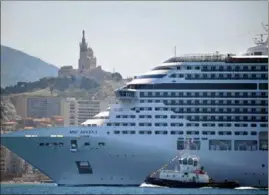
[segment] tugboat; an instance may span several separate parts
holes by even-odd
[[[174,169],[160,169],[158,177],[154,177],[153,174],[147,177],[144,182],[147,184],[156,185],[165,187],[178,188],[197,188],[206,187],[229,188],[235,188],[241,186],[237,182],[229,181],[225,180],[224,182],[214,182],[213,179],[208,176],[207,172],[204,171],[204,167],[200,165],[200,161],[198,157],[194,155],[190,155],[187,151],[178,157],[180,158],[176,158],[177,162]],[[179,165],[179,169],[177,168]]]

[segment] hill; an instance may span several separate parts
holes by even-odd
[[[67,91],[74,89],[78,89],[80,93],[81,91],[86,92],[94,91],[98,89],[99,85],[94,79],[92,79],[84,77],[68,77],[70,78],[64,77],[63,78],[57,77],[46,77],[34,82],[18,82],[16,85],[3,88],[1,88],[1,94],[4,95],[8,95],[24,93],[29,93],[33,95],[35,94],[38,95],[52,93],[50,94],[56,93],[56,94],[61,96],[62,95],[58,93],[63,93]],[[67,94],[67,96],[69,95],[71,94]]]
[[[1,87],[5,87],[7,86],[14,85],[18,82],[32,82],[37,81],[42,78],[44,77],[57,76],[58,72],[58,68],[55,66],[51,64],[47,63],[40,59],[29,55],[21,51],[5,46],[1,45]]]

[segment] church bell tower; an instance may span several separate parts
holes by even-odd
[[[94,53],[92,49],[93,48],[88,47],[88,45],[85,38],[85,32],[83,29],[82,34],[82,40],[80,44],[80,55],[78,63],[79,73],[82,73],[89,72],[91,69],[96,68],[96,58],[94,57]]]

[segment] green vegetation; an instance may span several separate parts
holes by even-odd
[[[1,94],[4,95],[33,92],[39,90],[48,88],[50,90],[51,94],[55,91],[59,93],[63,92],[62,95],[64,95],[66,90],[72,90],[77,89],[77,92],[81,93],[85,93],[84,94],[83,96],[90,91],[99,87],[99,85],[95,80],[83,77],[68,77],[70,78],[64,77],[65,78],[57,77],[45,77],[47,78],[43,78],[38,81],[34,82],[18,82],[16,85],[7,87],[5,88],[1,88]]]
[[[116,81],[118,81],[122,80],[122,77],[120,73],[116,72],[114,73],[112,73],[112,79]]]

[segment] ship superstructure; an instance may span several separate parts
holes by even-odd
[[[184,141],[189,138],[193,140],[190,149],[192,153],[197,155],[210,176],[217,180],[221,181],[225,179],[238,181],[241,185],[256,186],[267,186],[268,182],[268,42],[261,40],[253,47],[249,48],[245,54],[240,56],[229,54],[223,55],[219,53],[192,55],[170,58],[147,73],[138,76],[126,85],[115,91],[119,103],[114,105],[77,127],[65,127],[20,131],[8,134],[2,135],[2,144],[37,168],[59,185],[140,185],[148,174],[160,167],[175,156],[176,152],[184,146]]]

